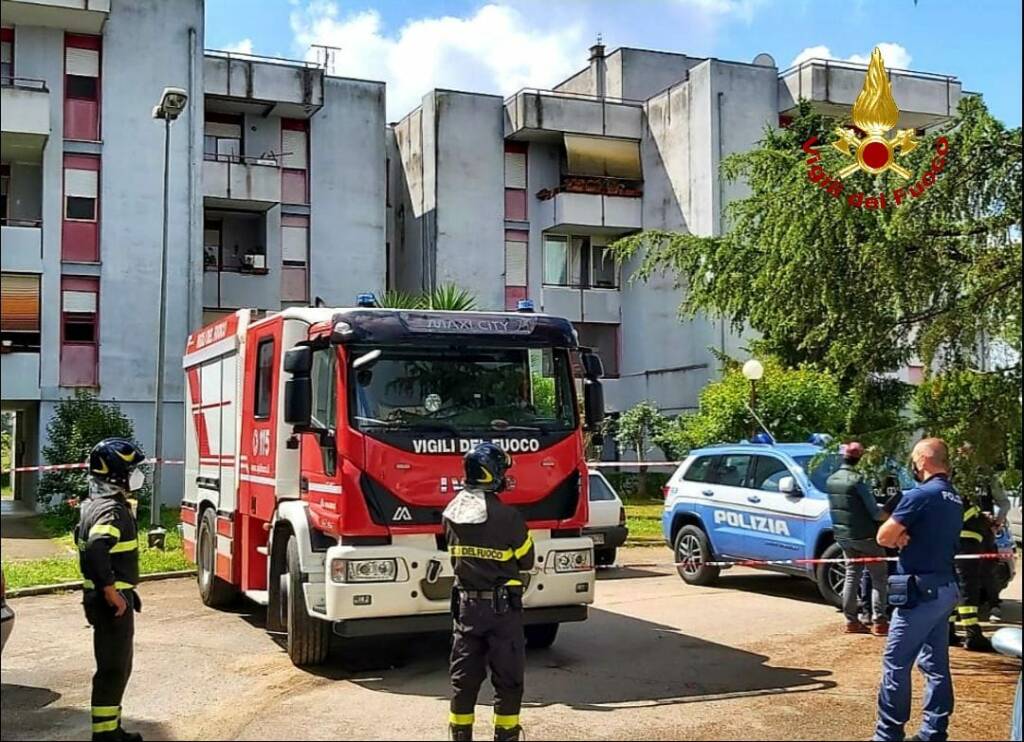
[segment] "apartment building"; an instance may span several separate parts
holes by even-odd
[[[153,447],[162,224],[164,124],[151,116],[165,86],[183,87],[189,94],[188,106],[170,130],[164,444],[164,456],[180,459],[183,446],[183,382],[178,361],[188,332],[213,317],[243,306],[270,311],[320,298],[330,303],[347,303],[359,291],[383,289],[386,281],[384,84],[334,78],[317,65],[204,51],[203,0],[1,0],[2,100],[0,311],[0,397],[3,411],[16,413],[16,460],[21,464],[39,463],[46,426],[58,401],[82,387],[118,404],[133,420],[138,439],[148,451]],[[180,471],[165,469],[166,497],[174,499],[181,490]],[[35,476],[16,477],[17,491],[31,493]]]
[[[605,249],[614,240],[643,229],[663,229],[707,236],[721,234],[724,205],[745,193],[742,186],[724,181],[718,174],[723,157],[753,147],[766,127],[785,126],[802,97],[833,116],[847,114],[863,84],[864,66],[814,59],[780,72],[771,56],[762,53],[749,63],[629,48],[607,52],[601,44],[592,46],[587,66],[550,90],[526,89],[507,97],[471,92],[433,89],[420,105],[394,126],[390,149],[392,271],[397,287],[411,291],[451,282],[471,289],[486,308],[515,308],[520,299],[531,298],[539,310],[572,319],[583,343],[599,350],[607,374],[606,403],[612,412],[651,398],[668,414],[694,409],[702,387],[718,374],[715,351],[738,354],[744,341],[719,319],[702,316],[682,321],[676,313],[685,289],[676,286],[672,276],[659,276],[646,283],[629,282],[635,263],[618,268]],[[947,120],[955,110],[962,90],[955,77],[890,69],[894,93],[902,112],[900,126],[926,130]]]

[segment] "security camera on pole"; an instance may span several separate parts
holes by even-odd
[[[163,548],[166,535],[165,530],[161,527],[160,502],[162,484],[163,438],[163,397],[164,393],[167,273],[170,125],[184,110],[188,100],[188,93],[182,88],[166,87],[162,93],[160,103],[153,108],[153,117],[164,121],[165,127],[163,173],[163,207],[160,276],[158,346],[156,379],[154,456],[156,460],[153,472],[153,487],[150,511],[151,528],[147,535],[150,548]]]

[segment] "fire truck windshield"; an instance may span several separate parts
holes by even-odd
[[[568,352],[561,349],[490,348],[420,349],[403,347],[354,349],[350,368],[352,424],[362,430],[403,430],[453,433],[503,431],[555,432],[573,430],[576,426],[575,392]],[[362,364],[358,359],[379,350],[380,354]]]

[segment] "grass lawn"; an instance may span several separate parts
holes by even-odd
[[[5,500],[13,500],[13,491],[11,485],[5,485],[0,488],[0,499]]]
[[[34,586],[76,581],[81,579],[77,556],[73,554],[66,557],[5,562],[3,566],[9,590]],[[178,509],[165,509],[162,514],[163,525],[167,532],[164,551],[148,548],[146,541],[147,526],[143,526],[139,537],[141,574],[148,574],[189,569],[194,566],[185,557],[180,536],[177,529],[180,514]],[[74,549],[73,535],[44,516],[41,520],[41,524],[57,542],[65,545],[70,549]]]
[[[662,534],[662,524],[663,502],[659,500],[647,499],[628,499],[624,501],[627,517],[627,524],[629,531],[627,545],[639,546],[646,545],[664,545],[664,538]]]

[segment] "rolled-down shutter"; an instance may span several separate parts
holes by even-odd
[[[39,332],[40,300],[40,276],[32,275],[4,274],[0,279],[0,326],[3,332]]]
[[[639,141],[633,140],[579,135],[565,134],[564,139],[567,157],[567,170],[569,175],[586,176],[609,177],[633,180],[642,180]]]

